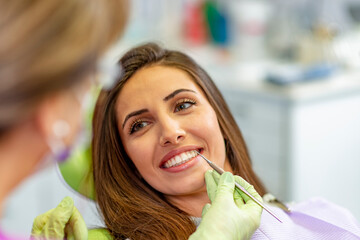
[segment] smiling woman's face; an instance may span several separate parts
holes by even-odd
[[[187,73],[174,67],[158,66],[152,66],[141,69],[130,78],[121,91],[118,97],[116,107],[118,129],[122,142],[127,153],[135,165],[141,176],[155,189],[162,193],[167,197],[196,194],[205,190],[204,172],[210,168],[205,161],[195,154],[193,150],[200,150],[202,154],[226,170],[231,171],[226,159],[224,141],[215,112],[207,100],[204,94]]]

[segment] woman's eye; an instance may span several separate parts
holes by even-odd
[[[176,105],[174,112],[178,112],[189,108],[193,105],[197,103],[196,102],[192,100],[184,100],[179,103],[177,104]]]
[[[148,122],[139,120],[135,121],[131,126],[130,130],[130,134],[134,133],[140,130],[148,125]]]

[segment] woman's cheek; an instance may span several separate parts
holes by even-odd
[[[208,133],[213,134],[218,132],[220,128],[219,129],[219,125],[216,114],[215,113],[212,108],[208,109],[210,110],[204,111],[204,113],[199,116],[200,121],[197,122],[199,123],[202,128],[203,132],[204,131],[206,130]]]
[[[154,147],[153,146],[154,139],[146,135],[143,135],[143,136],[136,137],[138,138],[132,140],[128,145],[128,147],[129,148],[125,149],[129,156],[132,160],[136,166],[141,165],[148,161],[153,154],[152,154]]]

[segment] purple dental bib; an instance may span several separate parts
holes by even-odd
[[[270,206],[271,210],[284,222],[280,223],[269,214],[263,211],[260,227],[256,230],[251,239],[256,240],[276,239],[277,240],[298,240],[296,239],[303,240],[351,240],[360,239],[360,225],[348,210],[336,205],[321,198],[314,198],[310,200],[291,206],[292,213],[287,213],[280,209],[279,208]]]

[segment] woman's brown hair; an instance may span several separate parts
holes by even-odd
[[[264,187],[254,172],[252,168],[248,152],[240,131],[221,94],[207,73],[194,61],[184,53],[164,49],[153,43],[149,43],[132,49],[123,56],[119,62],[123,69],[123,73],[114,87],[107,91],[103,90],[99,97],[95,111],[93,123],[93,168],[96,196],[97,201],[103,215],[107,227],[116,239],[187,239],[197,229],[186,213],[166,201],[162,194],[154,189],[142,179],[137,172],[136,168],[125,151],[118,132],[115,108],[117,98],[124,84],[139,70],[145,67],[156,65],[168,66],[183,70],[190,75],[196,84],[202,89],[211,105],[216,112],[226,145],[226,154],[234,173],[241,176],[253,185],[261,196],[265,193]]]
[[[0,137],[6,131],[13,127],[21,121],[25,121],[40,101],[46,96],[74,85],[83,80],[90,72],[95,70],[97,60],[109,45],[117,40],[124,29],[127,17],[128,5],[127,0],[36,0],[32,1],[20,0],[0,0]]]

